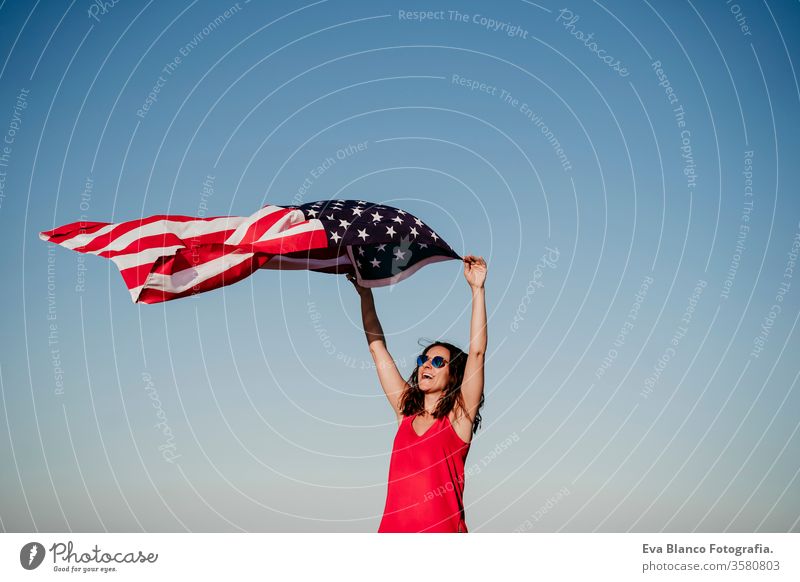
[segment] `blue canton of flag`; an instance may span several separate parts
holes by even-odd
[[[411,275],[423,266],[436,262],[462,258],[432,229],[418,218],[402,210],[390,206],[370,203],[362,200],[331,200],[312,202],[298,206],[307,219],[318,219],[324,227],[329,243],[329,252],[341,258],[337,270],[319,269],[329,272],[354,272],[359,284],[366,287],[377,287],[395,284]]]

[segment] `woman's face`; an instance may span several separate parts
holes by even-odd
[[[444,390],[447,386],[450,374],[449,367],[450,354],[448,349],[442,346],[437,345],[427,350],[425,354],[429,358],[424,364],[418,368],[418,383],[421,390],[426,393],[431,393]],[[431,361],[434,356],[441,356],[447,362],[440,368],[436,368],[432,365]]]

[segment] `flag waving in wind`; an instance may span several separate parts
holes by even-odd
[[[240,281],[258,269],[307,270],[339,274],[354,273],[360,285],[367,287],[387,286],[403,280],[425,265],[435,262],[462,258],[421,219],[394,207],[350,200],[328,200],[293,206],[266,205],[250,217],[222,217],[200,218],[176,215],[158,215],[121,223],[75,222],[39,234],[41,239],[83,253],[89,253],[110,259],[117,265],[135,303],[156,303],[201,293]]]

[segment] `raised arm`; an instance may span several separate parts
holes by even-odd
[[[464,258],[464,275],[470,287],[472,298],[472,311],[470,327],[470,337],[468,355],[465,367],[461,390],[467,412],[471,421],[475,418],[484,388],[484,362],[487,343],[487,320],[485,300],[485,289],[484,285],[487,272],[486,262],[483,258],[467,254]]]
[[[359,294],[361,301],[361,309],[363,326],[371,355],[375,363],[380,383],[385,394],[397,417],[398,423],[402,421],[402,414],[399,408],[400,397],[406,387],[406,382],[398,370],[394,361],[387,348],[382,328],[376,310],[372,290],[358,285],[353,275],[347,275],[348,280],[352,282]]]

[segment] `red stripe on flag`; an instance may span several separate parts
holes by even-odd
[[[241,249],[250,252],[277,254],[281,254],[311,249],[328,247],[328,239],[324,228],[305,231],[251,244],[246,244],[240,245]]]
[[[145,264],[120,270],[121,275],[125,283],[129,290],[142,286],[145,282],[153,267],[153,263]]]
[[[98,222],[76,222],[61,226],[49,231],[44,231],[40,233],[40,237],[45,237],[50,241],[58,244],[79,234],[91,234],[103,227],[110,225],[112,223]]]
[[[167,275],[171,275],[183,270],[198,267],[208,262],[219,258],[224,255],[236,253],[238,248],[226,245],[208,245],[194,249],[187,248],[181,249],[173,256],[163,257],[154,264],[151,272]]]
[[[238,217],[228,217],[198,218],[185,216],[167,215],[158,215],[122,223],[118,224],[114,229],[107,233],[101,235],[84,245],[73,249],[78,252],[84,252],[101,251],[110,244],[120,237],[138,228],[160,221],[167,221],[181,223],[195,221],[209,221],[221,218],[232,218],[235,220],[242,220]],[[168,234],[165,229],[164,234]],[[81,234],[76,232],[75,235]]]
[[[134,241],[124,249],[120,250],[113,250],[101,251],[96,255],[106,258],[111,258],[124,255],[133,254],[152,248],[167,247],[171,246],[182,245],[187,248],[195,248],[207,245],[218,244],[222,245],[234,229],[230,229],[187,238],[181,238],[173,233],[167,233],[156,235],[146,236]]]
[[[283,208],[279,210],[275,210],[269,214],[256,220],[247,230],[241,240],[241,244],[249,243],[253,241],[257,241],[264,233],[278,221],[294,210]]]
[[[225,271],[212,277],[185,291],[178,293],[172,293],[158,289],[143,288],[136,302],[149,304],[158,303],[193,295],[216,289],[223,286],[235,283],[249,276],[269,259],[271,255],[255,255],[250,259],[232,267]]]
[[[149,273],[155,273],[165,275],[172,275],[181,271],[197,267],[230,253],[255,252],[268,258],[282,251],[268,252],[264,251],[271,249],[308,249],[316,246],[327,245],[327,238],[323,230],[314,230],[291,235],[262,243],[263,247],[255,245],[243,245],[237,246],[218,244],[207,244],[213,240],[225,240],[225,235],[217,233],[186,239],[187,246],[176,251],[174,255],[161,258],[119,270],[129,290],[132,290],[145,284]],[[155,236],[146,239],[158,239],[158,246],[170,246],[172,239],[164,236]],[[137,250],[134,245],[145,240],[141,239],[127,248],[128,254]],[[111,254],[113,251],[104,251],[102,255]],[[205,243],[192,246],[192,242]],[[267,260],[262,260],[259,266],[264,264]],[[178,245],[181,241],[172,235],[177,241]],[[148,245],[142,245],[145,249]]]

